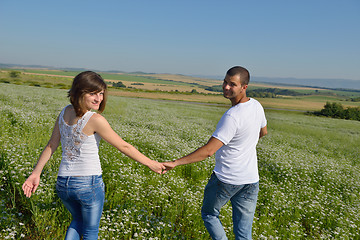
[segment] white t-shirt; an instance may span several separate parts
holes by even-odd
[[[215,132],[211,135],[225,144],[217,151],[215,156],[216,162],[214,171],[219,180],[225,183],[236,185],[248,184],[258,182],[259,180],[256,147],[259,139],[260,129],[266,126],[267,122],[263,108],[257,100],[250,98],[250,100],[244,103],[240,103],[232,107],[226,111],[218,123]]]

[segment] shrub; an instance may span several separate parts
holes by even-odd
[[[338,118],[352,120],[356,120],[360,121],[360,107],[352,107],[354,108],[349,107],[345,109],[342,105],[343,104],[332,102],[334,103],[327,102],[322,110],[314,112],[313,113],[313,114],[323,116],[335,118]]]
[[[0,82],[3,83],[10,83],[10,81],[4,78],[2,78],[1,80],[0,78]]]
[[[21,72],[19,71],[11,71],[10,70],[9,75],[11,78],[16,78],[20,76]]]
[[[112,84],[113,87],[126,88],[126,86],[120,81],[116,83],[114,81]]]

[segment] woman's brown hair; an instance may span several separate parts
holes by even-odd
[[[85,71],[78,74],[73,80],[72,86],[68,93],[68,97],[70,98],[70,101],[73,106],[77,116],[81,117],[85,114],[87,110],[84,104],[84,95],[87,93],[96,93],[104,91],[104,95],[103,100],[100,104],[98,111],[99,114],[104,111],[106,103],[107,97],[107,86],[102,77],[98,74],[92,71]]]

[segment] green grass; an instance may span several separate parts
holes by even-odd
[[[147,77],[132,75],[124,74],[120,74],[122,75],[116,74],[100,73],[103,78],[109,80],[113,80],[126,81],[140,83],[146,83],[165,84],[172,85],[189,86],[193,86],[193,84],[183,82],[179,81],[167,80],[159,79],[151,77]]]
[[[359,239],[360,185],[359,173],[360,167],[360,122],[308,116],[295,112],[266,110],[269,134],[260,140],[258,147],[260,179],[260,193],[253,228],[253,239]],[[0,221],[0,239],[10,236],[14,239],[62,239],[71,218],[56,196],[55,189],[56,176],[61,157],[60,148],[44,169],[39,189],[31,199],[26,199],[22,194],[21,185],[32,169],[49,138],[58,113],[68,102],[66,90],[0,83],[0,210],[2,214]],[[145,167],[126,157],[108,144],[102,141],[100,148],[100,155],[106,187],[106,201],[100,228],[100,239],[210,239],[201,220],[200,212],[203,190],[214,166],[214,157],[199,163],[179,167],[162,176],[153,173]],[[168,161],[187,154],[206,143],[226,108],[156,100],[135,99],[110,96],[104,115],[117,133],[149,157],[159,161]],[[230,239],[233,239],[231,217],[231,207],[228,203],[221,212],[221,218]]]
[[[127,81],[141,83],[146,83],[165,84],[174,85],[193,86],[193,84],[182,82],[180,81],[166,80],[149,77],[139,76],[131,74],[116,74],[101,72],[99,72],[104,79],[109,80]],[[51,75],[68,76],[72,78],[76,76],[76,75],[80,73],[80,71],[67,71],[53,70],[55,71],[47,70],[25,69],[20,71],[28,73],[47,74]]]
[[[22,74],[18,77],[14,78],[9,77],[9,73],[7,72],[0,72],[0,83],[6,83],[20,85],[25,85],[42,87],[49,88],[54,88],[69,89],[71,86],[72,80],[72,76],[66,77],[52,76],[38,75],[26,74]]]

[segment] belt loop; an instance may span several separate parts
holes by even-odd
[[[71,177],[69,175],[66,180],[66,185],[67,187],[70,180]]]

